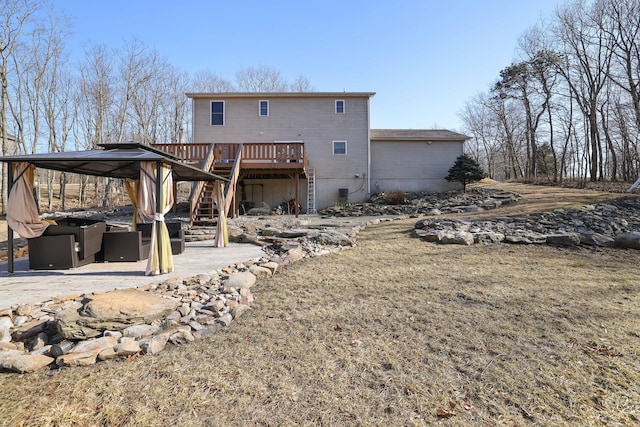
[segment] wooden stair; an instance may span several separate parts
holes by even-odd
[[[173,156],[183,162],[225,178],[229,180],[225,185],[224,192],[225,204],[224,208],[227,215],[235,216],[235,193],[241,167],[243,176],[282,178],[292,178],[296,180],[296,189],[298,177],[305,176],[309,179],[308,186],[312,198],[308,200],[308,205],[312,211],[315,206],[315,187],[314,176],[308,177],[308,163],[304,143],[300,142],[279,142],[257,143],[181,143],[153,144],[154,148],[161,150]],[[216,221],[217,211],[211,202],[211,197],[214,192],[212,183],[199,182],[194,184],[190,196],[190,219],[192,226],[195,222],[210,225]]]
[[[216,162],[216,147],[213,143],[203,163],[203,169],[230,180],[225,185],[224,197],[226,202],[224,207],[225,215],[229,217],[229,212],[233,204],[233,199],[235,194],[235,190],[239,175],[242,156],[242,144],[239,144],[233,162]],[[194,188],[191,199],[191,225],[198,224],[203,225],[215,223],[217,219],[219,206],[216,206],[214,202],[214,191],[215,183],[211,182],[202,182]]]
[[[191,212],[191,225],[197,224],[202,225],[215,223],[218,212],[214,202],[213,194],[214,190],[214,182],[204,182],[200,191],[200,195],[197,199],[197,202]]]

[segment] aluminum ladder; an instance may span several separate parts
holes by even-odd
[[[307,173],[307,214],[317,214],[315,199],[315,168],[309,166]]]

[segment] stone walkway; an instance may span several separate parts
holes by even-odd
[[[183,279],[250,260],[257,260],[266,254],[260,247],[249,244],[240,244],[230,243],[226,248],[214,248],[212,239],[194,242],[187,242],[185,252],[179,255],[174,255],[174,272],[157,276],[145,276],[146,261],[115,263],[95,263],[69,270],[29,270],[28,257],[15,260],[15,271],[13,275],[7,274],[7,262],[0,263],[0,309],[9,308],[16,304],[28,304],[46,301],[54,297],[62,297],[67,295],[136,287],[173,278]]]

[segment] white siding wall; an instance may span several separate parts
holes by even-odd
[[[425,141],[376,141],[371,142],[371,180],[372,192],[395,190],[410,192],[437,192],[457,189],[459,186],[444,179],[457,157],[463,153],[463,142],[449,142],[435,141],[430,144]]]
[[[235,98],[213,97],[209,99],[194,98],[194,143],[230,143],[292,141],[304,141],[309,165],[316,169],[316,207],[320,209],[336,203],[338,199],[338,188],[348,188],[350,193],[349,202],[361,201],[367,198],[366,174],[368,161],[369,115],[369,98],[365,96],[349,97],[349,93],[339,97],[277,97]],[[278,204],[287,197],[294,180],[285,184],[264,180],[272,191],[264,202]],[[213,99],[225,101],[225,126],[210,126],[210,103]],[[347,155],[332,155],[333,141],[347,141]],[[259,116],[259,100],[269,100],[269,116]],[[335,99],[345,99],[345,114],[335,114]],[[306,197],[306,180],[300,180],[300,199],[302,206]]]

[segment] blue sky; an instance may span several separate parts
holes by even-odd
[[[134,36],[147,46],[155,49],[175,66],[191,73],[207,69],[231,81],[239,68],[265,65],[280,70],[289,81],[302,74],[308,78],[316,91],[377,92],[371,103],[371,128],[438,128],[462,130],[458,115],[467,100],[490,87],[502,69],[514,61],[518,37],[541,19],[550,17],[561,2],[557,0],[519,1],[509,0],[412,0],[408,1],[348,0],[225,1],[203,0],[168,1],[164,0],[55,0],[56,7],[65,11],[73,20],[73,33],[68,43],[74,57],[82,56],[82,47],[88,42],[120,47]]]

